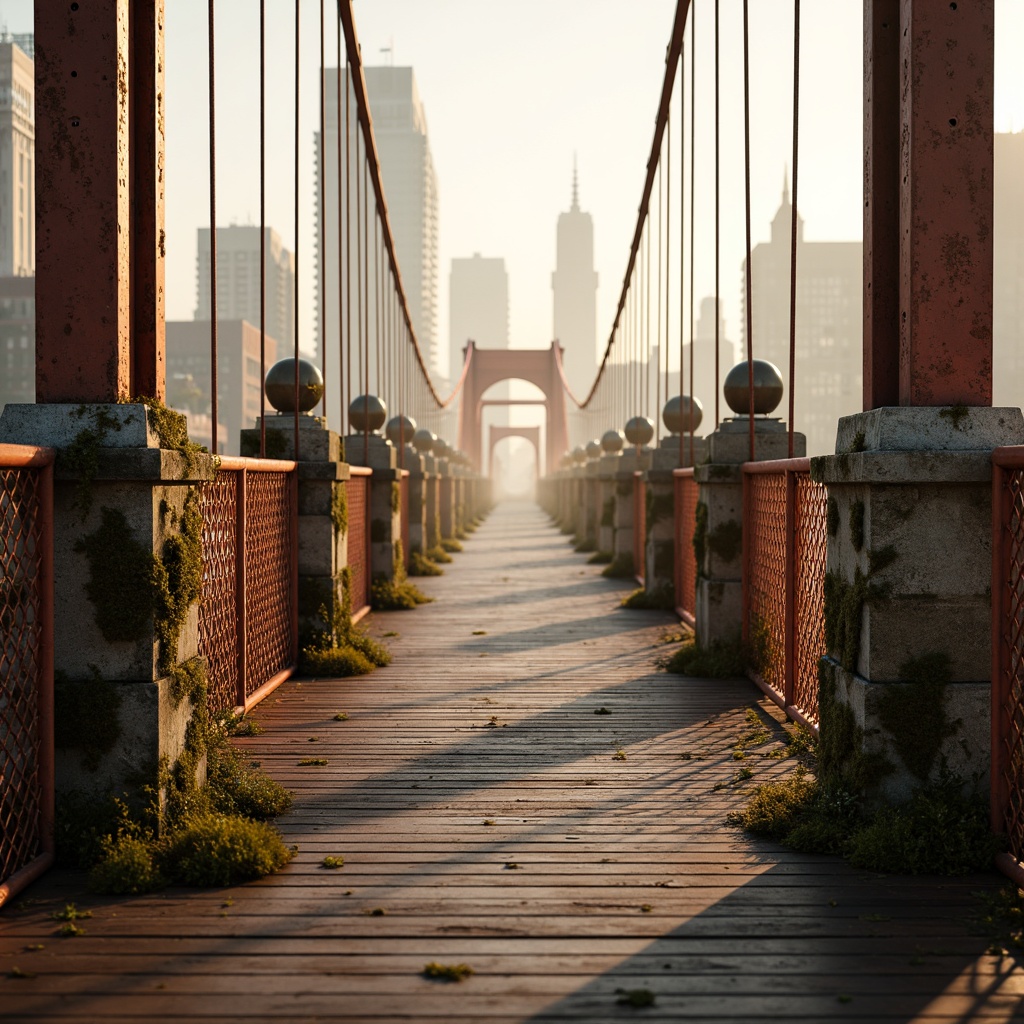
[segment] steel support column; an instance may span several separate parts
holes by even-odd
[[[37,402],[112,402],[142,392],[158,397],[163,394],[163,209],[162,66],[163,0],[91,0],[87,3],[58,4],[35,0],[37,269],[36,274],[37,346]]]

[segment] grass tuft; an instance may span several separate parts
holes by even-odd
[[[471,976],[474,972],[470,966],[464,963],[452,964],[442,964],[438,962],[429,962],[424,967],[422,973],[425,978],[438,981],[458,983]]]
[[[444,571],[436,562],[419,551],[412,551],[408,571],[408,575],[416,577],[438,576],[443,575]]]

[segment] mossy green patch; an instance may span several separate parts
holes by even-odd
[[[399,540],[394,542],[393,551],[392,573],[390,577],[379,577],[373,580],[371,586],[371,606],[377,610],[412,610],[417,606],[434,600],[425,595],[413,584],[408,579],[404,564],[403,544]]]
[[[731,562],[738,557],[742,549],[742,524],[737,520],[727,520],[720,523],[707,534],[707,548],[725,563]]]
[[[611,552],[599,550],[592,555],[587,560],[587,564],[602,564],[606,565],[612,562],[614,556]]]
[[[390,503],[393,514],[398,515],[401,510],[401,488],[399,482],[392,482],[390,490]]]
[[[145,397],[140,397],[135,400],[145,406],[149,426],[157,436],[162,449],[178,452],[184,457],[183,480],[193,477],[198,467],[200,454],[207,453],[206,448],[190,440],[187,431],[187,419],[184,414],[168,408],[164,403],[156,399]]]
[[[865,538],[865,504],[861,499],[851,502],[850,509],[849,523],[851,542],[855,551],[859,552],[863,549]]]
[[[631,578],[635,576],[635,565],[632,552],[621,552],[613,557],[613,559],[602,571],[602,575],[609,578]]]
[[[408,574],[415,577],[436,576],[442,575],[444,571],[432,560],[419,551],[415,550],[411,552]]]
[[[703,575],[705,556],[706,556],[709,512],[707,504],[703,502],[698,502],[695,509],[695,526],[692,541],[697,567],[698,574]]]
[[[442,538],[440,544],[443,549],[447,552],[455,553],[464,551],[463,546],[455,537],[450,537],[448,538]]]
[[[948,419],[956,430],[964,430],[963,424],[969,418],[970,410],[966,405],[960,404],[947,408],[940,409],[939,416],[943,418]]]
[[[348,532],[348,512],[347,489],[345,483],[334,483],[332,487],[330,511],[330,516],[333,528],[336,533],[343,536]]]
[[[92,488],[99,468],[99,452],[110,432],[122,430],[122,423],[101,405],[81,405],[71,412],[71,418],[81,420],[88,416],[92,421],[91,426],[86,426],[81,429],[70,444],[57,452],[57,466],[79,478],[74,505],[84,518],[91,509],[93,500]]]
[[[650,591],[642,587],[635,590],[625,597],[620,603],[623,608],[642,610],[672,610],[675,606],[675,600],[674,587],[670,584],[663,584]]]
[[[747,671],[748,659],[746,650],[738,640],[734,644],[716,640],[706,647],[701,647],[692,637],[662,663],[667,672],[698,678],[712,678],[719,679],[743,677]]]
[[[169,672],[177,660],[178,640],[188,614],[189,607],[199,599],[202,585],[202,521],[198,489],[189,488],[179,522],[179,533],[168,536],[164,543],[162,557],[155,564],[154,582],[155,590],[155,627],[160,646],[160,671]]]
[[[840,515],[838,503],[835,497],[830,495],[827,499],[827,506],[826,519],[827,531],[829,536],[835,538],[838,534],[840,523]]]

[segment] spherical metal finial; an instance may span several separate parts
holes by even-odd
[[[398,446],[403,443],[407,445],[411,443],[416,432],[416,421],[408,416],[400,415],[390,418],[385,427],[385,436],[393,445]]]
[[[586,461],[586,452],[584,446],[576,446],[571,453],[573,463],[577,464],[581,464]]]
[[[586,454],[589,459],[596,459],[601,455],[603,451],[600,440],[594,439],[587,443],[586,448]]]
[[[696,432],[702,421],[702,405],[699,400],[688,395],[671,397],[662,410],[662,421],[671,434],[678,435],[682,430],[688,433]]]
[[[601,440],[601,446],[604,452],[610,454],[619,452],[623,449],[625,441],[625,435],[620,431],[616,429],[610,429],[603,434]]]
[[[441,437],[435,437],[433,444],[433,454],[439,458],[449,458],[451,454],[452,450],[448,444]]]
[[[425,428],[421,428],[416,430],[412,436],[411,442],[414,448],[419,452],[423,454],[429,454],[432,450],[435,436],[432,432]]]
[[[645,445],[654,437],[654,423],[647,417],[635,416],[629,419],[625,426],[625,437],[630,445]]]
[[[754,415],[768,415],[776,409],[783,397],[783,380],[779,369],[772,363],[766,360],[754,359],[753,364],[754,388]],[[750,412],[749,375],[748,364],[745,360],[730,370],[726,377],[723,388],[724,396],[731,410],[738,416],[748,416]]]
[[[274,409],[282,413],[295,413],[295,359],[289,356],[274,363],[267,374],[264,387],[267,399]],[[324,382],[320,370],[310,360],[298,359],[299,386],[298,391],[298,407],[300,412],[305,413],[313,409],[323,396]]]
[[[360,395],[353,399],[349,407],[349,423],[352,430],[357,433],[368,431],[375,434],[385,423],[387,419],[387,408],[382,399],[374,395]]]

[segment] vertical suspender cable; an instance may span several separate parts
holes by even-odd
[[[697,0],[691,0],[693,15],[691,34],[691,70],[690,111],[690,301],[689,310],[690,332],[690,381],[691,395],[696,396],[694,369],[695,327],[694,261],[695,253],[695,115],[696,21],[695,8]],[[695,457],[693,430],[691,421],[689,462],[693,467]]]
[[[266,57],[265,40],[266,0],[260,0],[260,128],[259,132],[260,162],[260,330],[261,334],[260,347],[260,458],[266,458],[266,406],[265,393],[266,365],[266,214],[266,155],[265,138],[266,124],[265,120],[266,106]]]
[[[680,413],[683,414],[683,397],[686,393],[684,327],[686,266],[685,253],[686,221],[686,136],[685,132],[686,106],[686,69],[684,44],[680,51],[680,157],[680,270],[679,340],[678,344]],[[684,422],[680,421],[678,461],[681,467],[684,462]],[[693,31],[693,24],[691,19],[691,38]],[[690,388],[693,393],[692,378]]]
[[[211,290],[210,311],[211,322],[210,333],[211,365],[210,369],[211,405],[211,453],[216,455],[218,451],[218,348],[217,283],[216,179],[215,86],[215,0],[209,0],[208,11],[209,118],[209,195],[210,217],[210,286]]]
[[[341,0],[338,0],[337,37],[336,112],[337,187],[338,277],[338,292],[337,296],[338,314],[338,391],[339,411],[338,430],[344,435],[345,401],[344,336],[342,328],[343,271],[347,270],[342,260],[343,252],[342,162],[341,86],[342,76],[342,38],[340,8]],[[346,60],[346,102],[347,100],[347,58]]]
[[[743,0],[744,137],[745,151],[745,218],[746,240],[746,327],[749,405],[748,419],[749,431],[749,457],[752,462],[755,457],[754,400],[753,342],[752,335],[752,270],[750,164],[749,95],[749,45],[748,14],[749,0]]]
[[[650,415],[650,361],[651,339],[651,277],[653,270],[653,262],[651,258],[651,246],[653,230],[648,210],[646,249],[645,276],[646,306],[646,323],[643,333],[642,353],[643,361],[643,374],[641,388],[641,415]]]
[[[790,308],[789,368],[788,453],[789,459],[794,457],[796,323],[798,217],[799,92],[800,86],[800,0],[794,0],[794,35],[793,110],[792,197]]]
[[[655,438],[660,441],[660,410],[661,406],[660,397],[660,367],[663,345],[661,329],[662,293],[662,268],[663,226],[664,211],[663,205],[662,160],[664,153],[660,155],[658,169],[658,216],[657,293],[656,342],[657,354],[655,358],[655,405],[653,409],[653,418],[655,425]]]
[[[361,133],[357,131],[355,139],[355,230],[356,252],[355,260],[356,276],[356,310],[357,314],[356,343],[357,366],[356,391],[358,395],[363,376],[362,368],[363,336],[362,279],[362,258],[361,254],[362,192],[360,173],[360,155]]]
[[[666,234],[665,257],[665,332],[662,346],[664,350],[664,396],[667,402],[669,395],[669,376],[670,296],[671,250],[672,233],[671,228],[671,196],[672,186],[671,163],[672,148],[671,131],[671,104],[667,113],[666,140],[667,157],[666,162],[666,207],[665,214]],[[659,397],[656,413],[659,439],[662,419],[661,410],[661,401]]]
[[[348,425],[349,409],[351,404],[352,356],[351,251],[351,182],[350,117],[351,68],[348,54],[346,52],[345,73],[345,212],[344,217],[345,275],[345,296],[346,318],[345,357],[346,366],[345,377],[346,388],[343,407],[343,418],[346,425],[345,433],[351,432]],[[347,0],[339,0],[339,18],[340,16],[340,4]]]
[[[322,413],[327,417],[327,396],[328,392],[327,371],[327,329],[326,230],[326,124],[325,101],[325,0],[320,0],[320,72],[319,93],[320,115],[319,168],[318,196],[319,202],[319,223],[320,235],[318,276],[320,299],[320,330],[321,372],[323,379]]]
[[[364,308],[365,326],[363,395],[370,396],[369,380],[370,348],[369,327],[370,318],[369,289],[370,264],[368,223],[369,219],[368,168],[370,154],[364,145],[364,158],[362,162],[363,174],[363,247],[365,262],[365,271],[363,279],[364,289]],[[369,416],[364,414],[364,464],[368,460]]]
[[[715,351],[714,355],[715,423],[716,430],[720,421],[720,412],[719,399],[721,379],[720,374],[720,253],[720,20],[720,0],[715,0],[714,23],[715,47],[714,77],[715,83],[715,198],[715,328],[714,335]]]
[[[301,35],[300,0],[295,1],[295,67],[294,98],[295,102],[294,149],[294,245],[295,252],[294,263],[293,357],[294,361],[294,444],[295,460],[299,458],[300,441],[299,436],[299,361],[300,292],[299,285],[300,257],[299,179],[300,137],[300,39]]]

